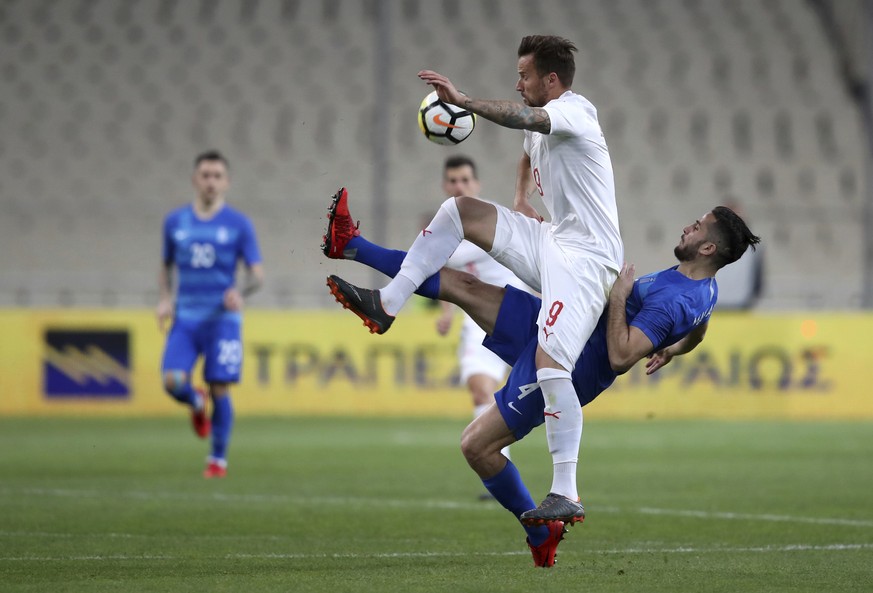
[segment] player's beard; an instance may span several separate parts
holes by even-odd
[[[689,243],[677,245],[674,249],[674,255],[680,263],[685,262],[692,261],[695,257],[698,250],[703,241],[700,241],[695,244],[691,244]]]

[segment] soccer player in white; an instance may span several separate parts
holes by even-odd
[[[576,468],[582,431],[582,414],[569,374],[597,323],[623,260],[611,161],[593,104],[571,90],[575,69],[573,43],[560,37],[535,35],[523,38],[518,50],[518,81],[516,87],[524,102],[474,99],[460,93],[448,78],[429,69],[419,72],[419,78],[435,88],[441,100],[464,108],[505,127],[524,130],[524,153],[518,164],[514,211],[467,196],[446,200],[431,223],[413,243],[398,275],[380,291],[368,291],[346,284],[330,287],[374,332],[383,333],[419,284],[442,267],[465,237],[512,270],[523,282],[542,293],[542,308],[538,317],[537,381],[544,395],[546,432],[554,468],[551,495],[532,513],[540,520],[572,522],[585,514],[577,492]],[[529,200],[534,190],[540,195],[551,217],[545,223]]]

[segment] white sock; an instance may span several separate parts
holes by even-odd
[[[545,420],[547,439],[553,462],[553,482],[550,491],[567,497],[574,501],[578,499],[576,473],[583,421],[582,410],[568,371],[547,368],[537,370],[537,378],[544,397],[545,405]]]
[[[383,308],[387,314],[395,317],[414,292],[420,286],[410,279],[399,274],[391,280],[389,284],[380,290],[380,298]]]
[[[445,264],[460,244],[464,237],[460,214],[454,198],[449,198],[443,203],[431,222],[418,236],[410,248],[397,275],[380,292],[382,306],[389,315],[396,316],[418,287],[430,276],[438,272]]]

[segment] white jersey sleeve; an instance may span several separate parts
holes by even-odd
[[[600,143],[603,139],[602,131],[598,121],[595,108],[590,102],[564,101],[552,101],[544,107],[549,115],[551,126],[549,136],[581,137],[586,139],[590,142]]]

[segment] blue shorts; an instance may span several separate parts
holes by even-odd
[[[486,337],[482,344],[499,356],[512,367],[506,383],[495,395],[497,406],[504,420],[516,439],[520,440],[536,427],[544,423],[544,400],[536,378],[535,356],[537,345],[537,319],[541,304],[541,299],[507,285],[492,335]]]
[[[204,380],[208,383],[236,383],[240,380],[242,361],[241,320],[239,316],[224,316],[220,318],[201,321],[176,319],[168,336],[162,363],[162,372],[175,371],[183,371],[189,376],[198,356],[204,356]]]
[[[544,415],[545,407],[543,395],[537,382],[536,369],[534,364],[537,342],[535,338],[529,345],[528,350],[511,370],[505,386],[495,393],[495,400],[503,418],[517,440],[520,440],[536,427],[544,423]]]
[[[507,285],[492,335],[486,337],[482,344],[512,366],[506,385],[495,394],[495,400],[504,420],[518,441],[534,428],[544,423],[545,404],[542,393],[538,386],[535,361],[538,332],[537,320],[541,304],[541,299]],[[605,316],[601,316],[595,335],[587,342],[571,374],[572,381],[581,407],[592,401],[615,381],[616,373],[610,368],[605,338]]]

